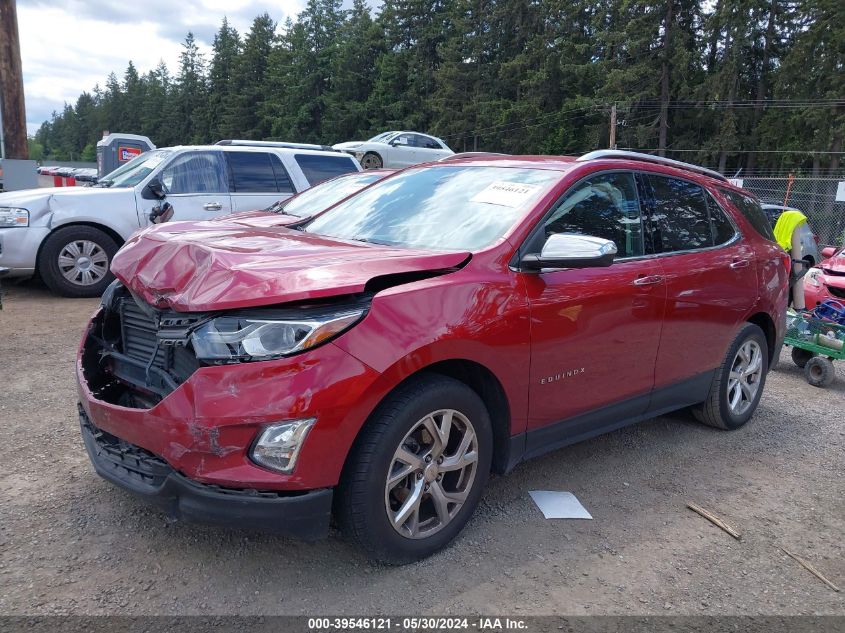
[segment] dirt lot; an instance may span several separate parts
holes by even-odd
[[[337,535],[311,546],[266,535],[168,523],[161,514],[94,475],[81,444],[75,411],[74,356],[80,332],[97,301],[59,299],[34,283],[8,288],[6,307],[0,314],[0,377],[0,614],[465,614],[845,614],[845,592],[835,593],[776,548],[780,545],[804,557],[845,590],[845,484],[845,362],[839,365],[837,382],[826,391],[810,387],[785,354],[770,379],[754,421],[733,434],[702,427],[682,415],[661,418],[559,451],[519,467],[509,477],[492,479],[475,518],[451,548],[421,563],[397,569],[372,565]],[[530,489],[572,490],[592,513],[594,521],[545,521],[527,495]],[[711,509],[744,532],[739,542],[684,507],[689,500]]]

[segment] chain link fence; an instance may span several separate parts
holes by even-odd
[[[783,204],[785,200],[788,206],[799,209],[807,216],[810,224],[822,245],[840,245],[845,243],[845,201],[836,201],[837,188],[844,178],[831,178],[747,177],[742,179],[741,187],[753,193],[764,203]]]

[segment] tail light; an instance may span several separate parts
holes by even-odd
[[[780,254],[783,264],[788,274],[791,273],[792,262],[790,254],[784,251],[783,250]]]
[[[813,238],[816,244],[819,245],[820,243],[820,239],[818,235],[817,234],[813,234]]]

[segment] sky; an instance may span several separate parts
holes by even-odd
[[[304,8],[305,0],[95,0],[17,0],[17,10],[24,82],[28,134],[34,134],[43,121],[49,119],[53,111],[62,111],[65,102],[73,104],[83,91],[91,91],[97,83],[103,88],[109,72],[115,72],[121,80],[130,59],[141,74],[153,69],[162,59],[175,73],[182,42],[189,31],[193,32],[203,52],[210,53],[210,46],[224,16],[242,34],[247,32],[254,17],[267,11],[277,23],[282,23],[289,17],[294,18]]]

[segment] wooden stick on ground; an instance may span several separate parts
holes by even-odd
[[[715,525],[736,539],[740,539],[741,535],[738,531],[708,511],[693,503],[688,502],[687,507],[708,520]]]
[[[840,590],[838,587],[819,572],[814,566],[797,555],[789,551],[784,548],[780,547],[780,549],[787,555],[799,563],[803,567],[823,582],[834,591],[839,592]]]

